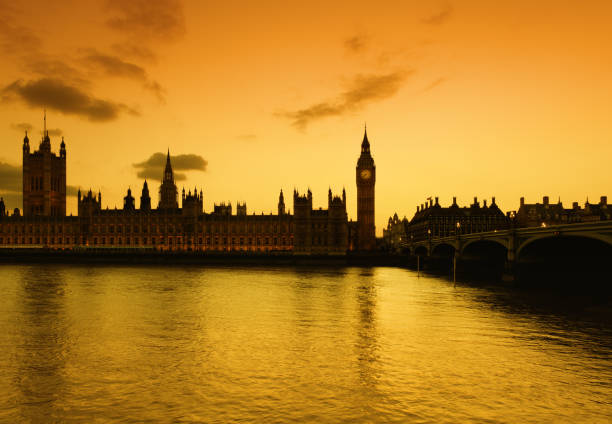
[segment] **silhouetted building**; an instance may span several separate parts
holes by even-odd
[[[178,193],[176,185],[174,181],[173,171],[171,165],[169,149],[168,152],[162,183],[159,190],[160,198],[158,208],[168,210],[178,209]]]
[[[140,208],[136,209],[136,201],[129,187],[123,201],[123,209],[102,209],[101,192],[96,195],[90,190],[83,195],[79,189],[77,196],[78,216],[65,217],[65,143],[61,144],[60,157],[51,154],[48,134],[43,139],[39,153],[29,154],[29,140],[24,140],[24,180],[34,185],[24,185],[24,205],[37,217],[20,217],[18,208],[9,217],[0,199],[0,246],[24,246],[59,248],[144,248],[162,250],[187,250],[221,252],[282,252],[302,255],[321,254],[344,254],[349,250],[370,250],[375,247],[374,206],[375,167],[366,133],[364,136],[357,168],[358,210],[359,221],[348,222],[346,207],[346,192],[336,197],[329,189],[327,209],[313,207],[310,189],[305,196],[295,191],[293,214],[287,210],[283,190],[279,194],[276,214],[248,215],[246,203],[237,202],[234,216],[231,202],[215,204],[211,213],[205,213],[203,190],[182,191],[180,207],[169,151],[159,191],[159,203],[156,209],[152,208],[148,184],[144,181],[140,198]],[[63,195],[63,210],[60,206],[58,192]]]
[[[358,160],[356,168],[357,200],[357,220],[358,224],[357,241],[357,249],[361,251],[368,251],[376,249],[375,224],[375,191],[376,169],[375,164],[370,152],[370,144],[367,135],[367,130],[365,130],[363,140],[361,146],[361,154]]]
[[[140,199],[140,210],[143,211],[150,211],[151,209],[151,199],[149,193],[148,185],[146,180],[145,179],[143,186]]]
[[[453,203],[448,207],[442,207],[436,196],[435,201],[430,198],[425,203],[418,206],[415,214],[409,222],[406,218],[399,220],[396,214],[389,219],[387,227],[383,232],[386,249],[399,249],[402,243],[416,241],[467,234],[507,229],[510,225],[510,218],[501,211],[493,197],[490,206],[485,199],[482,207],[475,196],[473,204],[468,207],[459,207],[454,196]]]
[[[66,147],[63,137],[60,145],[59,156],[51,151],[51,143],[46,126],[46,116],[45,114],[43,135],[38,149],[30,154],[30,146],[27,131],[23,140],[23,216],[65,216],[66,212]]]
[[[131,193],[131,189],[129,187],[127,193],[127,194],[124,198],[124,205],[123,209],[126,211],[135,211],[136,207],[135,206],[135,200]]]
[[[301,195],[294,190],[294,253],[299,254],[345,254],[348,248],[348,230],[346,208],[346,199],[333,195],[330,188],[328,195],[328,209],[312,209],[312,194],[309,189],[306,195]]]
[[[405,216],[401,221],[396,213],[391,217],[389,218],[387,226],[383,231],[383,244],[386,250],[399,250],[402,243],[406,241],[406,237],[408,230],[409,221]]]
[[[578,202],[574,202],[571,208],[564,208],[560,199],[555,203],[550,203],[548,196],[544,196],[542,203],[526,204],[524,197],[521,197],[519,210],[516,213],[515,218],[517,227],[534,227],[583,222],[588,222],[612,219],[612,209],[607,203],[607,196],[602,196],[599,203],[592,204],[586,201],[583,208],[580,208]]]

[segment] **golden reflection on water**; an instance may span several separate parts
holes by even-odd
[[[535,314],[501,298],[496,290],[458,285],[434,277],[418,277],[411,271],[389,268],[280,268],[129,267],[1,266],[3,301],[0,307],[0,422],[110,421],[265,422],[458,422],[468,421],[511,422],[610,422],[612,332],[605,321],[572,319],[557,313]],[[505,291],[505,299],[515,299],[513,291]]]

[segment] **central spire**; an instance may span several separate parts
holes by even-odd
[[[365,125],[364,128],[364,135],[361,146],[361,153],[364,154],[370,154],[370,144],[367,135],[367,125]]]
[[[173,181],[173,172],[171,164],[170,153],[168,148],[167,159],[164,174],[164,181]]]

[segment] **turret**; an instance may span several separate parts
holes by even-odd
[[[25,136],[23,140],[23,150],[24,154],[29,153],[30,153],[30,149],[29,140],[27,133],[27,131],[25,131]]]
[[[60,146],[60,157],[62,158],[66,158],[66,148],[64,138],[62,135],[62,140]]]
[[[167,159],[162,182],[159,193],[160,193],[159,209],[169,210],[174,209],[178,209],[178,200],[177,202],[178,194],[177,189],[174,180],[172,168],[170,160],[170,154],[168,149]]]
[[[6,214],[5,204],[3,198],[0,197],[0,217],[4,217]]]
[[[280,191],[278,205],[278,215],[280,216],[285,214],[285,206],[284,197],[282,189]]]
[[[143,186],[140,199],[140,210],[145,211],[150,211],[151,209],[151,199],[149,193],[148,185],[146,179],[143,184]]]
[[[170,157],[169,149],[168,148],[167,159],[166,164],[164,172],[164,177],[163,181],[174,182],[173,173]]]
[[[127,194],[124,198],[124,208],[122,208],[126,211],[134,211],[135,209],[135,200],[131,193],[131,188],[128,188]]]

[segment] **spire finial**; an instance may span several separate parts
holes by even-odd
[[[365,153],[369,153],[370,144],[367,136],[367,125],[364,125],[364,134],[362,144],[362,152]]]
[[[47,133],[46,128],[46,106],[44,109],[44,124],[43,135],[44,137]]]

